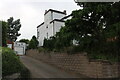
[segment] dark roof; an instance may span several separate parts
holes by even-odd
[[[45,15],[50,11],[59,13],[67,15],[65,14],[67,13],[59,11],[51,9],[48,9],[50,10],[46,11],[44,15]]]
[[[14,42],[10,40],[5,41],[8,43],[6,44],[13,44]]]
[[[64,17],[60,20],[68,19],[67,18],[73,15],[71,13],[70,15]]]
[[[16,41],[16,43],[25,43],[25,44],[27,43],[23,42]]]
[[[44,22],[42,23],[36,27],[38,28],[42,25],[44,24]]]
[[[57,19],[55,19],[50,22],[51,23],[55,21],[64,22],[65,22],[65,21]]]

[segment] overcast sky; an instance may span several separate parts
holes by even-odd
[[[67,10],[67,14],[69,15],[72,11],[81,8],[73,1],[75,0],[0,0],[0,20],[8,21],[6,20],[10,17],[14,17],[15,21],[16,19],[20,19],[21,21],[22,26],[19,32],[20,34],[21,32],[21,36],[17,38],[19,39],[18,40],[26,38],[24,39],[31,39],[31,37],[37,33],[37,29],[36,27],[44,21],[44,16],[45,10],[52,9],[58,10],[62,11]]]

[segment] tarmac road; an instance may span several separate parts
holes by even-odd
[[[32,58],[27,56],[21,56],[20,59],[23,64],[29,69],[31,74],[31,78],[82,78],[82,76],[78,75],[80,76],[73,74],[69,73],[59,69],[58,68],[43,62]]]

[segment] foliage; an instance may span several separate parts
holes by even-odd
[[[82,46],[77,46],[73,45],[73,46],[66,47],[64,48],[64,52],[68,53],[69,54],[76,54],[81,52],[81,48],[80,47]]]
[[[73,44],[71,43],[73,38],[74,38],[73,35],[73,33],[69,32],[69,28],[65,27],[62,27],[60,30],[60,32],[56,33],[56,41],[55,45],[56,49],[59,49],[70,46],[71,45]]]
[[[81,44],[83,48],[81,48],[85,50],[84,51],[88,52],[91,57],[91,55],[99,59],[106,59],[108,60],[113,58],[113,59],[117,61],[120,58],[116,58],[119,56],[119,47],[117,43],[118,43],[120,39],[118,38],[120,37],[119,35],[120,27],[119,29],[120,21],[120,12],[118,7],[120,4],[120,2],[116,3],[81,3],[78,5],[83,6],[83,10],[78,11],[74,11],[73,14],[73,18],[70,20],[74,19],[73,20],[76,18],[77,19],[82,23],[77,23],[75,24],[77,27],[77,24],[80,26],[78,29],[81,28],[79,31],[79,33],[81,32],[83,37],[80,37],[80,46]],[[77,16],[79,15],[81,17],[80,20]],[[73,23],[72,21],[69,23],[67,24],[71,24]],[[92,6],[93,4],[94,6],[94,7]]]
[[[7,80],[3,78],[6,76],[7,76],[11,75],[15,73],[20,73],[20,75],[18,79],[18,80],[21,79],[25,78],[25,80],[29,79],[27,80],[29,80],[30,76],[30,72],[29,71],[20,61],[18,56],[16,56],[16,55],[13,50],[12,50],[9,48],[4,48],[6,47],[2,48],[0,46],[0,50],[2,50],[2,74],[3,80]]]
[[[7,46],[6,40],[7,38],[7,22],[3,21],[0,21],[2,24],[2,46],[5,46],[3,47]]]
[[[19,40],[19,42],[23,42],[27,44],[29,44],[29,40],[27,39],[23,39]]]
[[[19,28],[21,28],[20,19],[14,21],[14,18],[13,17],[9,17],[11,18],[7,20],[8,25],[7,32],[7,39],[11,41],[16,41],[18,36],[22,35],[21,34],[17,32],[21,29]]]
[[[44,46],[43,47],[51,51],[52,50],[54,49],[54,44],[56,39],[53,37],[49,38],[51,39],[44,39]]]
[[[43,47],[39,47],[38,49],[39,53],[41,52],[45,52],[46,51]]]
[[[60,32],[57,32],[54,38],[54,36],[52,37],[49,38],[51,39],[44,39],[44,48],[46,48],[50,50],[50,51],[55,50],[55,49],[59,51],[60,50],[61,50],[65,47],[67,47],[73,44],[71,43],[73,38],[72,34],[68,32],[70,31],[67,32],[69,33],[65,32],[68,30],[66,27],[62,27],[60,30]],[[63,37],[63,35],[64,35],[64,36]]]
[[[88,55],[93,58],[101,59],[105,59],[109,60],[114,59],[116,62],[119,58],[120,52],[120,15],[119,5],[120,7],[120,2],[114,2],[116,3],[110,2],[112,3],[79,3],[77,4],[83,7],[82,9],[73,11],[71,15],[73,17],[65,22],[65,26],[61,28],[60,32],[57,33],[54,38],[50,39],[45,39],[45,44],[43,45],[51,50],[58,49],[67,49],[68,46],[68,50],[69,52],[71,48],[71,52],[81,51],[84,52],[88,52]],[[78,41],[79,45],[77,46],[72,46],[72,41],[74,40]]]
[[[2,75],[3,77],[9,75],[20,72],[22,69],[22,65],[20,61],[18,56],[16,56],[16,55],[13,50],[12,50],[8,48],[2,48]]]
[[[28,48],[31,49],[36,49],[37,48],[39,43],[36,37],[34,36],[33,36],[29,43],[29,44]]]
[[[2,24],[2,46],[6,47],[7,45],[6,40],[15,41],[16,41],[18,36],[19,36],[21,35],[17,32],[19,31],[21,26],[20,21],[20,19],[13,21],[13,17],[10,17],[10,20],[9,18],[7,22],[4,21],[0,21]]]

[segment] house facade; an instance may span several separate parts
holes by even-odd
[[[17,55],[25,55],[26,47],[27,47],[26,43],[22,42],[20,42],[16,41],[15,43],[14,41],[14,51],[15,51]]]
[[[45,38],[48,39],[52,36],[53,36],[57,33],[55,32],[59,32],[62,26],[63,27],[65,24],[66,17],[67,18],[70,16],[66,16],[66,10],[62,11],[64,12],[50,9],[47,11],[46,9],[44,16],[44,22],[42,23],[38,26],[37,27],[37,38],[39,42],[39,46],[43,46],[44,40]]]
[[[10,40],[5,41],[7,42],[7,47],[13,49],[14,49],[14,42]]]

